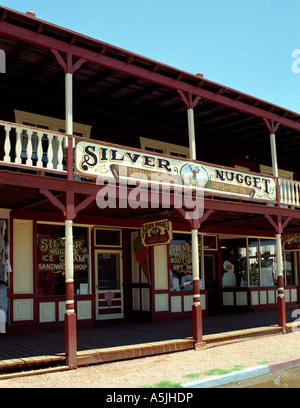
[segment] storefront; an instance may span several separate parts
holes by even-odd
[[[168,243],[151,241],[151,245],[144,245],[141,239],[143,228],[111,227],[104,225],[74,224],[73,228],[74,266],[74,289],[75,307],[78,325],[92,327],[105,320],[131,318],[135,317],[153,321],[178,318],[191,315],[193,300],[192,250],[191,233],[187,231],[173,230],[169,221]],[[65,231],[63,223],[15,218],[5,220],[11,231],[10,238],[13,243],[13,258],[14,272],[8,275],[8,281],[5,287],[9,294],[10,307],[8,313],[9,331],[14,332],[36,329],[41,330],[62,326],[66,309],[65,298]],[[278,290],[275,239],[268,237],[247,237],[218,234],[199,233],[200,299],[203,316],[229,311],[235,311],[276,309]],[[287,250],[283,252],[284,276],[284,290],[287,307],[296,307],[298,300],[298,251]]]
[[[247,309],[259,309],[274,308],[276,304],[278,284],[276,257],[276,244],[275,239],[268,238],[248,237],[222,237],[221,242],[222,264],[222,298],[224,307],[244,307]],[[297,303],[298,295],[298,271],[297,256],[296,252],[283,251],[283,268],[285,293],[286,303]]]
[[[19,13],[0,6],[0,48],[4,50],[10,65],[10,72],[1,85],[2,97],[5,102],[1,108],[0,133],[0,220],[6,222],[6,236],[2,241],[0,263],[10,258],[11,267],[6,263],[0,292],[6,294],[1,321],[8,320],[8,332],[22,332],[65,327],[67,363],[76,367],[76,327],[106,324],[108,320],[138,318],[152,321],[192,316],[195,343],[202,343],[202,315],[235,310],[265,310],[278,307],[278,324],[284,329],[285,307],[296,308],[299,303],[299,243],[291,237],[298,238],[300,221],[299,118],[295,113],[210,81],[201,74],[193,75],[38,19],[31,13]],[[285,236],[290,237],[285,246]]]

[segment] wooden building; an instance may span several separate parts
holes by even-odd
[[[8,293],[7,328],[9,333],[39,330],[65,326],[69,364],[76,366],[76,326],[94,326],[103,319],[122,319],[134,316],[152,321],[193,315],[194,338],[199,343],[202,337],[202,315],[229,310],[254,310],[278,309],[279,324],[285,329],[285,307],[297,308],[299,303],[299,262],[300,176],[298,156],[300,150],[298,114],[208,80],[201,74],[191,74],[38,19],[32,12],[20,13],[0,6],[0,57],[5,58],[6,73],[0,76],[1,99],[0,136],[0,186],[1,247],[3,267],[1,289]],[[179,203],[176,191],[186,185],[194,195]],[[170,189],[170,175],[180,183]],[[137,171],[141,176],[142,183],[131,177]],[[199,213],[191,215],[193,204]]]

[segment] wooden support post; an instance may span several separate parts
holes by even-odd
[[[282,225],[281,217],[282,216],[278,215],[277,219],[277,225],[275,225],[276,231],[276,249],[277,271],[278,294],[277,301],[278,325],[282,327],[282,332],[286,334],[286,308],[284,292],[283,262],[282,257],[282,253],[281,236],[284,226],[286,226],[289,221],[289,219],[285,221],[284,225]],[[279,177],[277,157],[276,140],[275,134],[279,126],[279,123],[274,123],[274,120],[269,121],[268,119],[264,118],[265,123],[270,133],[270,142],[272,163],[273,175],[276,179],[277,197],[277,203],[280,207],[279,181],[278,177]],[[269,222],[274,225],[274,221],[268,216]]]
[[[277,269],[277,274],[278,294],[277,301],[278,321],[278,325],[282,327],[282,332],[286,334],[286,308],[284,292],[284,283],[283,270],[282,251],[281,238],[281,234],[276,234],[276,247]]]
[[[193,336],[196,344],[202,342],[203,329],[202,326],[202,309],[200,301],[200,284],[199,261],[199,256],[198,233],[198,229],[192,229],[192,261],[193,283],[193,297],[192,314]]]
[[[74,281],[73,246],[73,221],[66,219],[65,222],[65,278],[66,300],[65,327],[65,342],[66,360],[66,364],[70,366],[70,368],[77,368],[77,346],[76,323],[76,319],[74,299]]]

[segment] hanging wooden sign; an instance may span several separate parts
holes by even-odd
[[[166,244],[170,243],[173,237],[172,228],[172,223],[167,219],[161,220],[143,224],[141,228],[141,241],[144,246],[149,246]]]
[[[300,251],[300,234],[291,234],[289,235],[282,235],[282,245],[283,251],[290,252]]]

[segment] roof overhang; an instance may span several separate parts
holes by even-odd
[[[98,93],[105,106],[122,106],[122,112],[133,112],[146,120],[154,119],[161,124],[183,130],[186,129],[186,107],[178,92],[201,98],[195,109],[195,121],[200,133],[238,144],[246,144],[255,149],[258,142],[262,149],[269,146],[269,137],[270,129],[266,126],[265,119],[269,125],[280,125],[277,132],[280,151],[287,156],[300,154],[300,119],[298,114],[208,80],[201,75],[194,75],[72,31],[52,24],[26,14],[17,12],[0,6],[0,46],[7,53],[9,68],[14,76],[22,78],[27,73],[31,73],[31,78],[52,86],[54,81],[60,78],[60,87],[64,85],[61,79],[62,70],[53,56],[53,50],[59,52],[64,59],[68,54],[75,63],[80,58],[86,61],[74,77],[74,89],[87,99],[96,98]],[[38,79],[33,76],[38,71]]]

